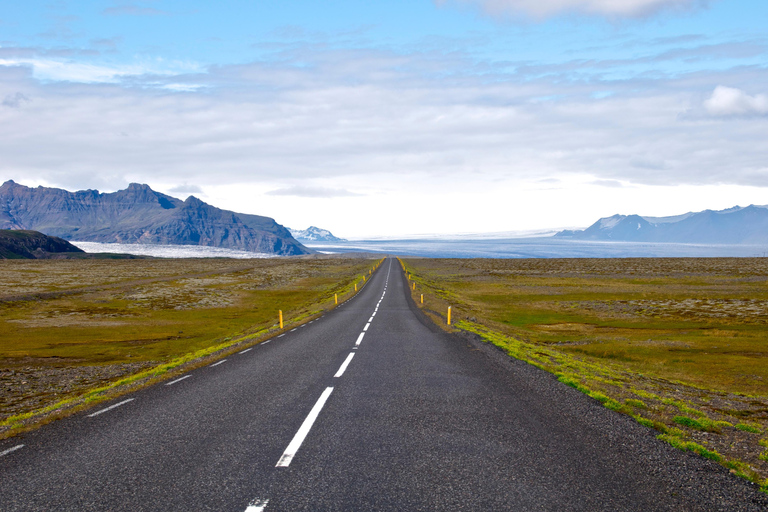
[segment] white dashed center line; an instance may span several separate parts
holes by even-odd
[[[168,383],[166,383],[166,386],[169,386],[177,383],[187,378],[191,377],[191,375],[186,375],[178,379],[172,381]]]
[[[21,445],[18,445],[0,452],[0,457],[4,456],[13,452],[20,449],[26,445],[22,444],[19,444]]]
[[[360,334],[355,344],[355,346],[359,346],[365,334],[364,332]]]
[[[88,417],[94,417],[101,414],[111,410],[134,400],[135,399],[132,398],[128,399],[112,405],[106,408],[96,412],[88,415]]]
[[[371,322],[367,323],[363,329],[364,332],[367,331],[367,330],[370,325],[370,323]]]
[[[288,467],[305,439],[322,409],[329,397],[333,391],[334,387],[327,387],[324,391],[301,426],[276,465],[276,467]]]
[[[355,354],[351,352],[342,364],[337,372],[334,376],[334,378],[337,378],[342,376],[351,361]]]
[[[263,512],[268,504],[269,500],[267,499],[262,500],[257,498],[250,503],[244,512]]]

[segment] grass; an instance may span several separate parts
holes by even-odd
[[[334,307],[334,293],[342,301],[354,295],[354,287],[378,262],[371,259],[310,257],[250,260],[207,259],[171,260],[7,260],[0,263],[0,437],[5,437],[54,411],[79,407],[125,391],[128,387],[152,382],[230,347],[256,343],[277,332],[278,310],[282,310],[287,329]]]
[[[659,430],[663,440],[721,463],[737,474],[766,486],[768,466],[757,435],[768,429],[768,299],[768,258],[659,259],[484,260],[414,259],[400,260],[416,285],[415,300],[424,294],[423,310],[437,322],[445,325],[448,305],[452,307],[453,327],[474,334],[501,347],[513,356],[557,375],[558,379],[617,411],[629,415],[645,426]]]

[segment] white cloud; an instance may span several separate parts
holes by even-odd
[[[266,195],[285,196],[290,196],[310,198],[322,198],[345,197],[358,196],[361,194],[357,194],[344,189],[329,188],[325,187],[304,186],[298,185],[269,191]]]
[[[171,193],[186,194],[203,194],[202,188],[196,185],[190,185],[185,182],[184,184],[175,186],[167,190]]]
[[[459,3],[477,4],[485,11],[493,15],[503,15],[507,14],[527,16],[540,19],[558,15],[574,13],[612,17],[641,17],[651,15],[664,10],[672,9],[676,10],[697,8],[708,4],[710,0],[452,0]],[[450,0],[436,0],[439,5],[452,2]]]
[[[681,115],[702,106],[702,100],[718,83],[747,84],[756,90],[768,90],[768,76],[761,66],[742,66],[728,70],[604,80],[599,62],[550,64],[536,69],[478,62],[458,54],[329,49],[313,47],[297,47],[266,62],[213,67],[203,74],[125,75],[112,83],[84,83],[41,81],[26,67],[0,67],[0,97],[15,103],[17,90],[33,100],[17,108],[0,108],[0,176],[26,184],[34,180],[69,189],[117,190],[132,182],[200,187],[215,206],[271,216],[288,225],[314,224],[342,234],[430,229],[430,225],[447,230],[502,230],[560,226],[574,221],[555,219],[571,206],[585,209],[578,225],[615,211],[614,197],[641,202],[639,189],[712,186],[768,187],[768,155],[763,126],[751,119],[734,118],[726,131],[708,118]],[[421,212],[416,220],[367,212],[383,212],[402,199]],[[675,214],[701,206],[682,202],[671,211],[639,207],[634,210],[647,215]],[[180,93],[161,88],[170,84],[202,84],[201,90]],[[597,191],[588,201],[578,196],[585,187]],[[614,94],[596,101],[592,93],[607,90]],[[604,69],[623,69],[624,61]]]
[[[762,94],[758,94],[753,96],[748,94],[742,90],[735,88],[723,86],[717,86],[709,99],[704,102],[704,106],[707,112],[714,116],[743,116],[768,115],[768,96]]]

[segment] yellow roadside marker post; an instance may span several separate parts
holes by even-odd
[[[279,323],[280,329],[283,329],[284,324],[283,323],[283,315],[282,310],[279,310]]]
[[[413,287],[414,292],[416,288],[416,284],[414,281],[413,286]]]
[[[335,303],[335,305],[338,305],[338,298],[336,292],[334,295]]]
[[[449,305],[447,315],[447,325],[451,325],[451,308]]]
[[[421,295],[421,304],[425,303],[424,302],[424,297],[422,293]]]
[[[357,292],[357,284],[355,281],[354,286],[354,291]]]

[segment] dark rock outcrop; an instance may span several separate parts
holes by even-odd
[[[52,237],[36,231],[22,230],[9,230],[1,229],[0,234],[0,259],[49,259],[62,254],[84,254],[83,250],[58,237]]]
[[[288,230],[267,217],[239,214],[211,206],[192,195],[184,201],[153,191],[148,185],[132,184],[126,189],[111,193],[100,193],[95,190],[71,192],[60,189],[42,187],[32,188],[9,181],[0,186],[0,229],[30,229],[68,240],[121,243],[193,245],[220,247],[282,255],[298,255],[312,252],[294,239]]]

